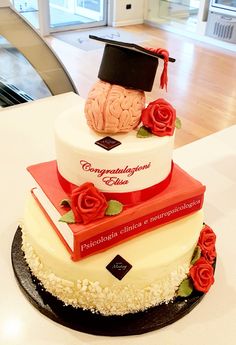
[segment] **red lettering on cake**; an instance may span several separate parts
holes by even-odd
[[[168,206],[145,215],[112,228],[96,235],[79,243],[80,253],[73,253],[77,256],[82,258],[109,247],[114,245],[130,237],[136,236],[140,234],[149,229],[154,229],[186,215],[188,215],[202,208],[203,198],[203,194],[201,194]],[[80,241],[79,237],[77,241]]]
[[[82,167],[83,170],[86,171],[90,171],[91,165],[91,164],[86,161],[82,160],[81,159],[80,163]]]
[[[105,184],[109,186],[118,185],[123,185],[128,184],[129,181],[128,180],[124,180],[120,179],[117,177],[104,177],[102,180]]]
[[[127,177],[130,177],[134,175],[134,173],[144,170],[149,169],[151,166],[151,162],[148,163],[143,165],[138,165],[135,167],[130,167],[126,165],[124,168],[105,169],[97,168],[93,167],[91,163],[85,160],[81,160],[80,163],[83,170],[89,172],[97,174],[97,177],[102,177],[103,175],[112,174],[126,174]],[[117,180],[117,184],[127,184],[125,183],[119,183]]]

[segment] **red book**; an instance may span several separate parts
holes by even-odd
[[[39,193],[33,189],[32,193],[44,213],[62,241],[74,261],[80,260],[85,257],[107,249],[122,242],[130,239],[143,233],[157,228],[160,226],[201,209],[203,202],[205,187],[198,181],[192,177],[178,166],[174,163],[171,181],[166,189],[154,197],[144,202],[132,207],[126,208],[118,215],[114,216],[107,216],[94,222],[87,224],[64,224],[64,231],[60,230],[59,217],[66,212],[60,205],[61,200],[71,198],[63,189],[58,178],[56,161],[52,161],[30,166],[28,170],[43,192]],[[53,218],[50,213],[50,209],[54,206],[59,213],[58,219]],[[44,193],[49,202],[49,206],[44,202],[40,195]]]

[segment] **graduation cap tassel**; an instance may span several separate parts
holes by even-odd
[[[161,54],[164,58],[164,65],[160,80],[160,86],[162,89],[165,88],[167,92],[168,75],[167,73],[169,57],[169,52],[166,50],[162,48],[145,48],[148,50],[152,52],[157,54]]]

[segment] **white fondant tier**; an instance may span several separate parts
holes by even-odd
[[[68,181],[76,185],[80,185],[88,181],[93,183],[97,188],[103,192],[112,193],[123,193],[146,189],[159,183],[165,179],[169,174],[171,170],[172,155],[174,142],[174,136],[158,137],[154,135],[148,138],[137,138],[135,130],[125,134],[119,134],[111,136],[122,144],[108,151],[95,144],[96,141],[101,139],[105,136],[91,130],[88,126],[84,115],[83,102],[81,102],[81,106],[70,110],[60,115],[56,121],[55,128],[56,157],[60,174]]]
[[[199,211],[162,227],[139,236],[129,241],[77,262],[72,261],[69,254],[33,198],[30,196],[26,208],[23,227],[23,248],[26,259],[33,273],[42,283],[47,290],[67,304],[99,312],[105,315],[122,315],[128,313],[137,312],[173,299],[177,288],[188,272],[192,255],[203,225],[203,212]],[[133,266],[121,281],[114,277],[105,267],[119,254]]]

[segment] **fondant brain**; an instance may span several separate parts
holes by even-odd
[[[145,96],[143,91],[140,91],[131,89],[127,89],[121,86],[109,84],[109,83],[99,80],[94,86],[90,92],[85,105],[85,113],[87,120],[88,126],[94,130],[101,133],[111,133],[128,132],[133,129],[139,124],[142,110],[145,104]]]

